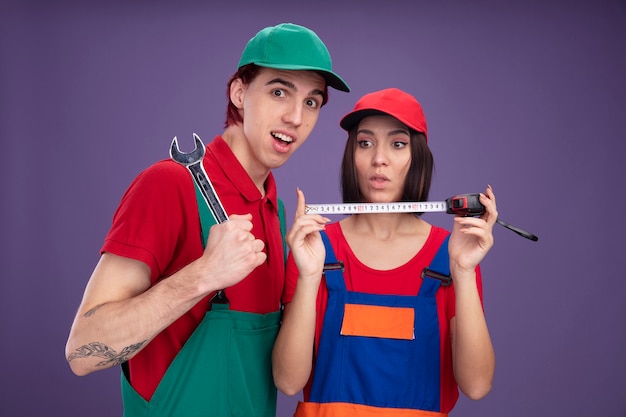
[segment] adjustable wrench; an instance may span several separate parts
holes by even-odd
[[[205,147],[201,139],[194,132],[195,149],[189,153],[182,153],[178,146],[177,136],[173,138],[170,150],[170,155],[171,159],[187,168],[191,174],[194,181],[198,187],[207,205],[218,223],[223,223],[229,219],[218,196],[204,168],[202,163],[205,152]],[[222,303],[228,303],[228,300],[223,290],[218,290],[211,300],[211,302]]]

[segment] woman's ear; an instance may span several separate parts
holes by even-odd
[[[241,110],[243,109],[243,105],[245,94],[246,89],[244,84],[240,78],[236,78],[230,85],[230,99],[233,104],[237,109]]]

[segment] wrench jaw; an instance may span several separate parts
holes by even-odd
[[[178,146],[178,142],[176,137],[173,139],[170,150],[170,157],[176,162],[186,167],[203,196],[206,203],[218,224],[228,220],[228,217],[222,204],[203,166],[203,160],[205,153],[205,147],[201,139],[194,132],[195,148],[191,153],[185,153],[181,152]]]
[[[185,166],[189,166],[202,160],[204,156],[205,152],[204,144],[197,134],[193,134],[195,144],[195,148],[192,152],[186,153],[181,152],[179,148],[178,143],[177,137],[173,138],[170,149],[170,157],[175,161]]]

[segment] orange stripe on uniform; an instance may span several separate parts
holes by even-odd
[[[414,340],[414,312],[413,308],[398,307],[378,306],[358,304],[345,304],[341,334],[349,336],[362,336],[409,340]]]
[[[294,417],[352,417],[356,416],[363,417],[380,417],[384,416],[399,417],[448,417],[448,413],[399,408],[386,408],[347,403],[323,403],[299,402]]]

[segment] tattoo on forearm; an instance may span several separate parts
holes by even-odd
[[[67,359],[68,363],[77,358],[84,358],[95,357],[104,358],[105,360],[95,364],[99,367],[106,367],[119,365],[129,360],[129,356],[141,349],[146,342],[146,340],[126,347],[121,352],[117,352],[101,342],[93,342],[76,349],[74,353],[70,354]]]
[[[87,318],[91,316],[101,307],[102,307],[102,304],[91,309],[84,314],[84,317]]]

